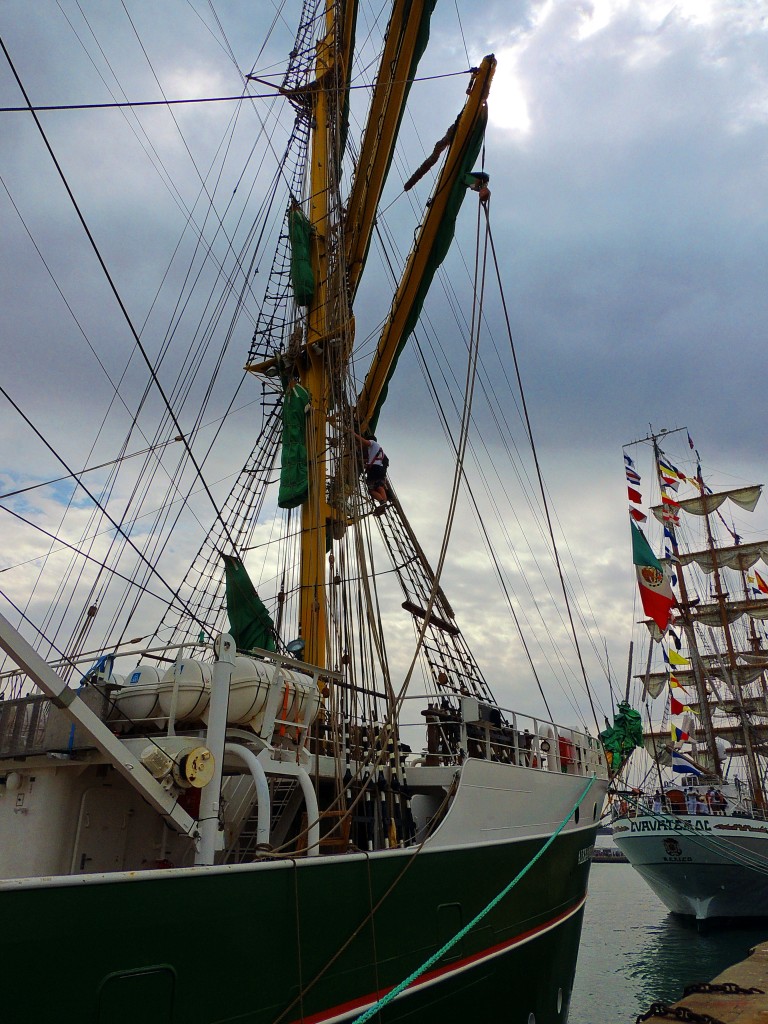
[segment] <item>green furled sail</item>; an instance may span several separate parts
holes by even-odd
[[[435,274],[446,256],[454,237],[456,221],[467,191],[467,176],[471,171],[481,148],[487,123],[487,109],[479,117],[460,157],[460,166],[454,180],[443,218],[433,244],[427,268],[420,283],[416,296],[402,332],[397,351],[389,369],[388,377],[370,420],[370,430],[374,431],[388,391],[388,383],[394,373],[400,354],[417,323],[425,300]]]
[[[416,41],[407,76],[407,85],[404,91],[396,126],[394,132],[394,138],[398,138],[413,80],[415,79],[420,61],[427,47],[430,36],[431,18],[437,0],[427,0],[421,14],[416,36]],[[399,31],[401,35],[407,30],[409,21],[412,4],[411,0],[405,1],[402,19],[399,24]],[[382,191],[388,178],[395,149],[393,144],[381,183]],[[370,242],[373,237],[372,232],[362,258],[362,266],[356,276],[358,283],[367,259]],[[369,130],[379,130],[377,126],[369,126]],[[346,144],[346,134],[343,140]],[[391,24],[388,31],[392,31]]]
[[[601,733],[600,737],[609,760],[612,773],[617,772],[635,748],[643,745],[643,737],[641,715],[625,702],[620,702],[614,718],[614,723]]]
[[[231,633],[237,649],[246,651],[258,648],[270,651],[276,650],[274,623],[266,607],[259,597],[242,563],[237,557],[224,554],[227,609]]]
[[[280,484],[278,496],[278,506],[283,509],[290,509],[300,506],[307,498],[309,485],[306,440],[306,408],[310,400],[309,392],[295,381],[285,394],[282,412],[283,428]]]
[[[291,248],[291,255],[290,276],[296,302],[300,306],[308,306],[313,300],[315,289],[315,281],[311,261],[311,247],[312,225],[298,205],[293,205],[290,209],[288,215],[289,236]]]

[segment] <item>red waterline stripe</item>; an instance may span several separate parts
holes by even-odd
[[[425,973],[417,979],[396,998],[401,998],[448,975],[462,972],[476,963],[499,955],[506,950],[516,945],[521,945],[543,932],[551,929],[575,913],[585,904],[586,895],[565,911],[546,922],[501,943],[497,944],[463,959]],[[382,998],[396,986],[392,985],[385,989],[349,1001],[307,1017],[297,1018],[290,1024],[329,1024],[333,1021],[340,1020],[354,1011],[363,1011]]]

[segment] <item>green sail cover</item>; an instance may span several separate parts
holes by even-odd
[[[225,567],[226,596],[230,630],[237,649],[246,651],[258,648],[270,651],[276,650],[274,627],[273,621],[266,607],[257,594],[242,562],[236,556],[222,555]]]
[[[416,43],[408,74],[408,84],[404,93],[402,104],[394,134],[395,140],[399,135],[400,129],[405,112],[413,81],[415,79],[419,64],[428,44],[430,35],[431,17],[437,0],[428,0],[423,9],[417,33]],[[388,177],[394,155],[395,146],[392,145],[388,163],[382,181],[382,191]],[[402,25],[407,25],[410,15],[411,4],[409,0],[404,11]],[[368,248],[363,255],[363,267],[367,261]],[[372,232],[369,239],[369,247],[373,236]]]
[[[311,260],[311,243],[312,227],[309,220],[298,206],[292,206],[288,213],[289,235],[291,247],[291,282],[297,304],[301,306],[308,306],[312,301],[315,290],[315,283]]]
[[[350,105],[349,101],[350,91],[350,77],[347,73],[341,115],[341,126],[336,168],[340,178],[340,163],[346,151],[349,123]],[[344,0],[344,7],[351,3],[353,7],[352,23],[350,47],[350,53],[354,53],[355,49],[356,29],[358,13],[358,0]],[[346,17],[346,12],[342,12],[340,22],[343,23]]]
[[[280,508],[287,509],[298,507],[306,500],[308,493],[308,475],[306,437],[306,407],[310,400],[309,392],[299,384],[294,383],[285,394],[282,413],[283,425],[281,470],[278,503]]]
[[[443,219],[437,233],[428,264],[403,331],[395,356],[392,362],[387,380],[370,421],[370,430],[375,432],[376,425],[388,391],[388,384],[394,373],[401,352],[417,323],[425,300],[435,274],[446,256],[454,237],[456,220],[467,191],[465,176],[471,171],[482,146],[487,120],[487,108],[480,115],[472,133],[469,137],[450,194]]]
[[[634,749],[643,745],[643,734],[640,714],[631,708],[627,702],[620,702],[614,718],[614,724],[602,732],[600,736],[607,754],[610,754],[611,770],[616,773]]]

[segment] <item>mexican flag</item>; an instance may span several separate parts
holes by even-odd
[[[634,521],[630,520],[632,535],[633,561],[636,571],[642,604],[644,611],[657,625],[663,633],[669,624],[670,610],[676,602],[670,583],[659,561],[653,553],[644,535]]]

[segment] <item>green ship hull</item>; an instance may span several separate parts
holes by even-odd
[[[6,989],[3,1018],[7,1024],[49,1020],[62,1024],[179,1024],[193,1020],[199,1024],[292,1024],[352,1020],[414,970],[485,907],[531,859],[544,840],[521,841],[423,852],[391,851],[218,868],[184,869],[5,883],[2,896],[6,965],[13,964],[13,984]],[[562,834],[519,884],[432,968],[381,1013],[381,1021],[496,1019],[534,1020],[539,1024],[565,1021],[575,967],[595,827]]]

